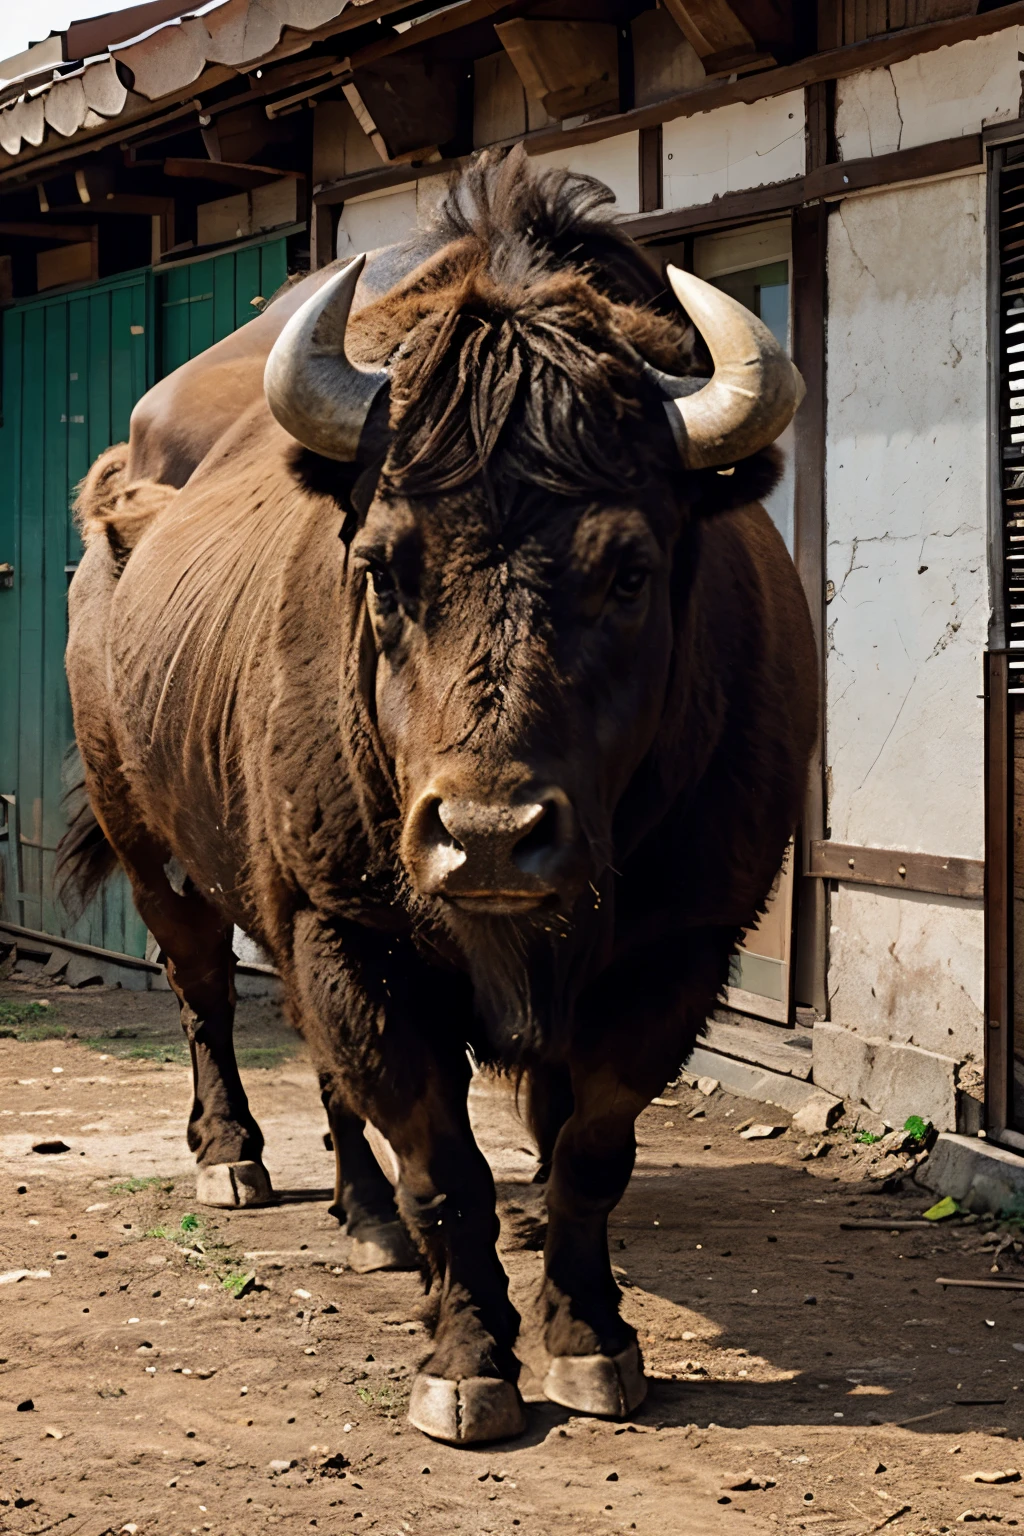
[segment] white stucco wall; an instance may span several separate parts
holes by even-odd
[[[983,858],[983,737],[981,664],[988,618],[986,554],[986,320],[983,175],[969,176],[847,199],[829,217],[829,268],[827,486],[827,749],[831,837],[836,841]],[[981,1055],[982,915],[978,904],[840,885],[833,898],[829,980],[833,1022],[866,1035],[918,1045],[953,1056]]]
[[[1013,27],[986,37],[973,39],[921,54],[889,66],[839,79],[836,96],[836,135],[841,159],[846,160],[889,153],[927,143],[978,133],[986,125],[1018,117],[1022,91],[1020,52],[1024,43],[1024,29]]]
[[[430,216],[447,191],[447,177],[443,175],[421,177],[406,187],[368,193],[346,200],[339,220],[335,255],[342,257],[369,251],[412,238],[418,225]]]
[[[640,207],[639,182],[639,132],[630,132],[591,144],[572,147],[529,157],[530,169],[566,168],[593,176],[606,183],[615,195],[617,212],[621,214],[636,213]]]
[[[663,172],[664,206],[668,209],[700,205],[728,192],[784,181],[802,175],[805,168],[805,108],[803,91],[798,91],[749,104],[738,103],[663,124]]]

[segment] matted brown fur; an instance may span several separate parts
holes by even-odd
[[[74,507],[75,519],[87,548],[94,540],[105,539],[118,566],[122,566],[154,518],[168,506],[176,494],[174,488],[147,480],[133,481],[128,478],[128,443],[112,446],[96,460],[79,486]]]

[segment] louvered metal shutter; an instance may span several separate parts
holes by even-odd
[[[1024,145],[1012,145],[1005,150],[999,173],[998,367],[999,371],[999,466],[1003,559],[1003,598],[1009,648],[1009,693],[1024,694]]]

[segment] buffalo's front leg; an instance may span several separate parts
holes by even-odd
[[[573,1074],[575,1109],[560,1131],[547,1188],[548,1233],[545,1248],[545,1275],[540,1300],[541,1323],[549,1364],[543,1387],[546,1397],[581,1412],[619,1418],[637,1406],[647,1391],[635,1330],[619,1316],[620,1293],[611,1271],[607,1240],[607,1218],[627,1187],[635,1157],[634,1122],[647,1100],[628,1089],[613,1069],[581,1069]]]
[[[525,1421],[517,1384],[519,1364],[513,1352],[520,1318],[508,1299],[508,1281],[495,1252],[498,1224],[492,1175],[473,1138],[466,1106],[470,1074],[465,1045],[470,1000],[466,982],[426,965],[407,942],[381,938],[353,925],[331,922],[307,912],[296,922],[292,980],[300,995],[306,1033],[322,1071],[330,1071],[355,1113],[371,1121],[391,1143],[399,1163],[398,1207],[429,1266],[436,1309],[432,1350],[414,1382],[409,1413],[411,1423],[433,1437],[460,1445],[504,1438],[520,1433]]]
[[[333,1071],[320,1073],[321,1095],[327,1111],[336,1160],[335,1199],[330,1212],[345,1224],[350,1243],[348,1262],[359,1273],[383,1270],[404,1270],[420,1268],[419,1255],[396,1209],[393,1186],[382,1170],[366,1138],[364,1120],[348,1108],[343,1086]]]
[[[573,1109],[557,1137],[547,1193],[548,1225],[540,1314],[549,1363],[543,1389],[549,1398],[574,1410],[619,1418],[638,1406],[647,1390],[636,1333],[619,1315],[620,1293],[611,1270],[607,1241],[607,1219],[626,1189],[635,1161],[635,1120],[687,1057],[726,972],[734,931],[710,929],[688,934],[670,944],[654,946],[610,971],[582,1000],[571,1057]]]

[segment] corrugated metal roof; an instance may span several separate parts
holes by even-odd
[[[9,63],[23,65],[19,75],[0,88],[0,127],[0,147],[10,158],[40,147],[50,131],[63,139],[97,128],[126,114],[143,115],[146,104],[183,93],[212,65],[241,70],[256,65],[279,44],[284,30],[309,31],[325,26],[350,7],[367,0],[212,0],[186,9],[174,0],[152,0],[147,4],[74,24],[63,37],[64,62],[55,66],[53,39],[35,47],[46,52],[45,60],[33,48]],[[108,31],[110,41],[94,56],[67,60],[68,41],[94,47]],[[126,35],[124,28],[133,21],[144,28]]]

